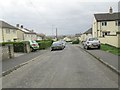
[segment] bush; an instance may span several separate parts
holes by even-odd
[[[53,42],[52,40],[48,41],[49,40],[42,40],[44,41],[39,41],[38,43],[39,45],[39,49],[45,49],[49,47],[50,47]]]
[[[79,39],[74,40],[76,41],[72,41],[72,44],[79,44],[80,40],[79,42]]]
[[[14,50],[14,52],[25,52],[25,43],[27,42],[3,42],[2,45],[3,46],[10,44],[13,44]]]

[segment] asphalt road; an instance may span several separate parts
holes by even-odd
[[[56,51],[50,51],[36,57],[35,60],[11,73],[8,75],[2,78],[3,83],[2,81],[3,88],[117,88],[118,86],[118,78],[117,74],[112,71],[97,60],[79,48],[73,45],[68,45],[64,50]]]

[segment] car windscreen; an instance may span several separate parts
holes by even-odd
[[[89,41],[99,40],[97,38],[89,38]]]

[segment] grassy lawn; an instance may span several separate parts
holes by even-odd
[[[110,46],[105,44],[101,44],[101,50],[103,50],[111,53],[116,55],[120,55],[120,49]]]

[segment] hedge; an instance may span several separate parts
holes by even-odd
[[[25,52],[25,47],[24,49],[25,45],[26,42],[4,42],[3,41],[2,46],[4,46],[8,44],[13,44],[14,50],[14,52]]]
[[[52,41],[44,40],[42,41],[38,41],[40,42],[36,41],[38,42],[40,48],[38,49],[42,50],[40,49],[45,49],[51,46],[51,45],[53,41],[51,40]]]
[[[80,43],[79,39],[77,39],[73,41],[72,40],[72,44],[79,44]]]
[[[4,46],[8,44],[13,44],[14,50],[14,52],[25,52],[25,43],[28,43],[28,41],[25,41],[21,42],[5,42],[1,43],[3,47]],[[39,44],[39,49],[42,50],[40,49],[45,49],[49,47],[50,47],[53,42],[52,40],[41,40],[36,42]]]

